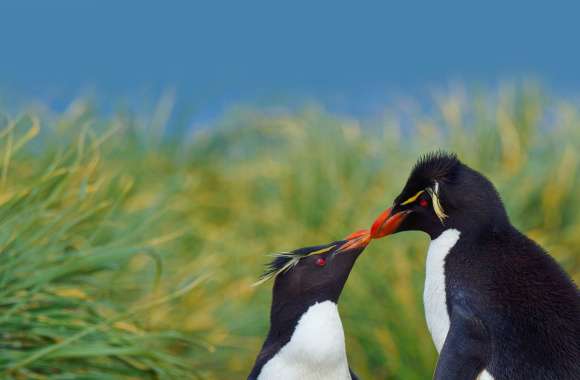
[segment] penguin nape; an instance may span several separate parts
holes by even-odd
[[[347,239],[326,245],[302,248],[288,253],[279,254],[270,264],[261,281],[274,277],[273,293],[270,316],[270,329],[248,379],[265,380],[307,380],[311,379],[324,380],[358,379],[348,366],[343,328],[337,307],[339,297],[355,262],[366,246],[346,248]]]
[[[424,304],[427,324],[439,356],[433,379],[455,380],[580,379],[580,292],[571,279],[547,252],[519,231],[511,224],[499,195],[490,181],[479,173],[460,162],[456,155],[438,152],[423,156],[414,167],[400,195],[395,198],[393,206],[379,216],[371,229],[371,234],[376,238],[403,231],[423,231],[430,236],[431,242],[427,253]]]

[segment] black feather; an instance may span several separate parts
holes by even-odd
[[[395,203],[400,203],[414,195],[419,191],[433,186],[436,182],[440,184],[450,184],[455,182],[463,164],[459,160],[456,154],[439,150],[421,156],[414,166],[408,179],[400,195],[395,199]]]
[[[455,172],[461,164],[455,153],[451,153],[440,150],[439,151],[431,152],[421,156],[415,165],[411,173],[411,178],[415,178],[430,179],[431,181],[448,182],[452,181]]]
[[[283,252],[274,254],[274,259],[266,265],[266,269],[260,277],[258,283],[260,283],[274,277],[298,263],[301,259],[308,256],[314,252],[328,248],[332,248],[326,252],[331,253],[344,244],[346,242],[345,241],[335,241],[331,243],[323,245],[304,247],[288,252]],[[292,263],[289,267],[290,261]]]

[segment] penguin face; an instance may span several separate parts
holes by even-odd
[[[265,276],[275,276],[272,306],[273,310],[286,308],[301,307],[329,300],[336,303],[339,297],[358,256],[362,253],[364,247],[348,249],[343,251],[338,251],[346,241],[338,241],[328,245],[302,248],[288,253],[278,255],[269,266]]]
[[[489,180],[479,173],[461,163],[455,155],[441,152],[424,155],[415,165],[402,191],[395,199],[392,207],[381,214],[374,223],[370,233],[374,239],[398,232],[413,230],[422,231],[435,238],[448,228],[455,228],[461,231],[473,230],[505,224],[508,219],[499,195]]]
[[[282,293],[289,297],[309,299],[316,302],[321,302],[326,300],[330,300],[336,303],[354,264],[363,249],[354,249],[334,254],[333,250],[326,253],[313,255],[303,258],[297,263],[295,267],[282,274],[278,275],[275,281],[275,291]]]

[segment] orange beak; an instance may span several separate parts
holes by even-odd
[[[366,229],[357,231],[349,235],[345,238],[346,242],[335,252],[342,252],[351,249],[363,248],[367,246],[372,239],[377,239],[391,234],[396,232],[402,222],[410,212],[408,211],[401,211],[392,215],[392,208],[389,208],[379,215],[379,216],[374,222],[370,230]]]
[[[338,252],[342,252],[350,249],[354,249],[363,248],[367,246],[371,239],[370,232],[367,228],[366,230],[360,230],[353,233],[349,235],[345,238],[346,242],[336,251]]]
[[[371,228],[370,235],[372,239],[380,238],[391,234],[396,232],[403,220],[405,219],[409,212],[407,211],[402,211],[392,214],[392,208],[389,208],[380,214],[373,224]]]

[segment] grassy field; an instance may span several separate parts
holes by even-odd
[[[227,112],[209,128],[193,133],[164,132],[169,108],[164,102],[147,116],[121,113],[105,117],[80,100],[58,116],[37,107],[18,115],[0,116],[0,379],[239,379],[248,373],[267,330],[271,283],[251,288],[261,271],[267,253],[330,241],[367,226],[397,195],[418,155],[441,147],[457,152],[464,161],[489,176],[499,188],[514,223],[548,249],[575,279],[580,282],[580,104],[544,95],[537,87],[505,87],[496,92],[454,91],[435,96],[427,107],[407,101],[384,111],[384,118],[365,123],[310,107],[292,113],[269,113],[241,107]],[[351,366],[365,379],[430,379],[437,357],[426,329],[421,300],[427,236],[409,232],[373,243],[358,263],[340,300]]]

